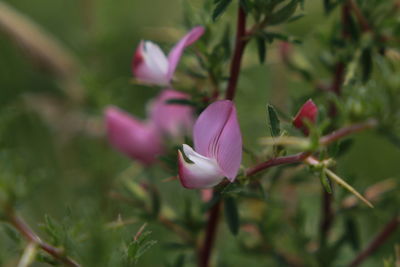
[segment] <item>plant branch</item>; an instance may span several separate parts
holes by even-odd
[[[290,164],[294,163],[303,162],[307,157],[311,155],[311,152],[304,152],[296,154],[293,155],[274,158],[271,159],[265,162],[259,164],[253,167],[249,168],[245,171],[246,175],[246,176],[250,176],[254,175],[259,172],[271,167],[277,166],[285,164]]]
[[[211,254],[215,239],[215,236],[217,228],[220,215],[221,208],[222,202],[218,201],[212,208],[209,213],[209,215],[207,225],[206,234],[204,240],[203,246],[200,248],[198,258],[198,266],[201,267],[208,267],[211,265],[209,264],[210,260]]]
[[[368,21],[362,13],[356,2],[353,1],[355,0],[348,0],[347,2],[349,6],[353,12],[363,32],[367,32],[372,30],[368,22]]]
[[[325,146],[330,144],[338,140],[351,134],[357,133],[370,128],[376,127],[378,123],[375,119],[371,119],[364,122],[355,124],[341,128],[331,133],[320,138],[319,142],[321,146]],[[313,153],[311,152],[303,152],[297,154],[286,156],[274,158],[247,169],[246,172],[246,176],[251,176],[265,169],[276,166],[286,164],[296,163],[304,161],[308,157]]]
[[[72,259],[65,255],[63,250],[55,247],[41,240],[39,236],[23,221],[21,217],[17,216],[12,210],[7,213],[9,223],[15,227],[21,235],[25,237],[29,242],[37,244],[41,249],[49,254],[66,265],[74,267],[79,267],[80,265]]]
[[[248,42],[248,38],[245,38],[246,34],[246,14],[242,7],[239,4],[238,13],[237,28],[234,53],[231,63],[230,68],[230,75],[228,84],[226,92],[226,99],[233,100],[234,98],[237,86],[243,53],[246,45]]]
[[[351,267],[359,266],[366,258],[374,253],[396,230],[398,227],[400,223],[400,216],[397,215],[393,218],[392,218],[378,234],[369,244],[366,248],[359,253],[348,266]]]
[[[362,131],[376,127],[378,123],[375,119],[370,119],[365,122],[355,124],[341,128],[327,135],[323,136],[320,140],[320,145],[324,145],[325,146],[338,140],[351,134],[357,133]]]

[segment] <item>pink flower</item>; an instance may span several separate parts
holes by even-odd
[[[170,89],[167,89],[162,91],[160,95],[151,103],[150,108],[150,118],[151,120],[161,132],[171,137],[176,138],[185,134],[190,134],[194,123],[193,109],[191,106],[173,103],[168,103],[168,100],[177,99],[186,100],[190,99],[188,95],[184,93]]]
[[[232,101],[228,100],[224,100],[215,102],[207,107],[200,115],[194,126],[193,135],[195,151],[185,143],[183,146],[183,153],[192,163],[186,162],[181,152],[178,152],[179,179],[184,187],[192,189],[201,189],[213,187],[219,183],[226,177],[232,182],[235,180],[241,163],[242,155],[242,139],[235,107]]]
[[[300,109],[295,117],[292,122],[294,126],[302,131],[305,135],[309,135],[309,130],[306,124],[305,125],[305,120],[308,120],[310,123],[315,124],[317,119],[318,113],[318,109],[314,102],[310,99],[300,108]]]
[[[159,46],[149,41],[141,41],[135,53],[132,63],[132,71],[137,80],[145,83],[161,85],[169,85],[171,81],[176,68],[184,49],[192,44],[202,36],[204,32],[204,27],[198,26],[194,28],[179,41],[171,50],[167,58]]]
[[[157,156],[163,152],[163,148],[162,141],[157,128],[152,122],[142,122],[131,116],[127,113],[115,107],[108,107],[105,112],[107,135],[112,146],[130,158],[135,159],[146,165],[152,164],[156,159]]]

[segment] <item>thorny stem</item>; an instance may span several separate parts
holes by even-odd
[[[364,122],[355,124],[345,127],[339,129],[327,135],[323,136],[320,140],[320,144],[323,145],[327,145],[338,140],[351,134],[357,133],[367,129],[370,129],[376,127],[378,123],[375,119],[371,119]]]
[[[311,152],[303,152],[301,153],[295,154],[293,155],[274,158],[271,159],[265,162],[259,164],[246,170],[246,176],[251,176],[259,172],[271,167],[287,164],[302,162],[309,156],[311,155]]]
[[[208,267],[211,265],[209,264],[210,260],[211,254],[215,239],[216,232],[220,215],[221,207],[222,203],[219,200],[212,208],[209,213],[206,232],[205,234],[204,243],[202,247],[201,247],[199,251],[198,262],[198,266],[201,267]]]
[[[377,126],[377,122],[375,119],[371,119],[364,122],[355,124],[344,127],[337,130],[320,138],[320,146],[325,146],[330,144],[338,140],[351,134],[357,133],[367,129],[369,129]],[[246,176],[251,176],[255,174],[268,168],[280,165],[287,164],[302,162],[309,156],[313,153],[311,152],[303,152],[297,154],[286,156],[281,157],[273,158],[265,162],[261,163],[246,170]]]
[[[355,0],[348,0],[347,2],[349,6],[353,12],[363,32],[367,32],[372,30],[367,20],[364,15],[363,15],[356,2],[353,1]]]
[[[235,43],[235,47],[233,56],[230,67],[230,76],[226,92],[225,98],[229,100],[233,100],[235,95],[238,80],[240,71],[241,63],[246,44],[248,43],[248,39],[246,39],[246,14],[242,7],[239,4],[238,10],[237,29]],[[207,224],[206,235],[203,243],[199,250],[198,261],[199,267],[208,267],[211,255],[212,249],[214,244],[216,231],[219,219],[221,206],[222,204],[219,200],[210,211],[209,214]]]
[[[348,266],[351,267],[359,266],[365,259],[376,251],[396,230],[398,227],[400,223],[400,216],[397,215],[393,218],[392,218],[378,234],[369,244],[366,248],[359,253]]]
[[[328,238],[331,226],[332,226],[335,215],[332,205],[333,196],[325,190],[323,188],[322,197],[322,204],[321,209],[322,215],[320,223],[320,246],[323,247],[325,243]],[[344,81],[346,65],[343,61],[339,60],[336,64],[333,79],[330,87],[330,91],[339,96],[341,95],[342,87]],[[353,0],[348,0],[350,1],[344,3],[341,10],[341,19],[342,29],[341,33],[344,40],[351,38],[351,33],[349,32],[349,28],[351,17],[350,10],[351,12],[351,7],[349,3]],[[333,119],[337,113],[337,108],[335,104],[331,103],[330,105],[329,114]],[[328,139],[336,140],[335,137],[338,139],[343,137],[335,132],[329,137],[325,138],[325,139],[330,140]],[[324,139],[323,137],[321,141],[325,140]]]
[[[228,84],[225,98],[233,101],[235,94],[238,80],[240,71],[241,63],[242,58],[245,47],[248,42],[248,38],[245,38],[246,34],[246,13],[240,5],[238,9],[237,31],[236,35],[235,44],[234,54],[231,62],[230,69],[230,75]]]
[[[41,249],[49,254],[66,265],[74,267],[79,267],[80,265],[72,259],[65,255],[63,250],[55,247],[41,240],[39,236],[23,221],[21,217],[17,216],[13,211],[9,211],[7,215],[8,215],[8,219],[9,223],[13,225],[20,233],[23,236],[30,242],[37,244]]]

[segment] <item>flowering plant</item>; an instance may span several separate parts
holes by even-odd
[[[398,227],[400,223],[398,189],[400,145],[399,15],[400,7],[398,1],[327,0],[314,2],[302,0],[230,0],[182,1],[134,1],[139,8],[132,10],[128,0],[123,0],[111,8],[104,3],[84,0],[82,27],[74,27],[76,10],[65,11],[72,24],[70,30],[58,37],[63,40],[74,36],[80,40],[69,40],[70,48],[22,12],[0,1],[0,37],[8,42],[0,44],[6,55],[0,65],[6,72],[0,76],[2,106],[0,110],[0,213],[1,217],[0,266],[35,266],[39,264],[80,266],[307,266],[397,266],[400,256]],[[184,27],[168,28],[178,6],[182,8]],[[130,27],[138,18],[158,27]],[[160,6],[165,17],[157,13]]]

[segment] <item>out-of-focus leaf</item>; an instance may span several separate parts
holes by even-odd
[[[266,52],[266,47],[265,40],[261,38],[257,38],[256,40],[257,44],[259,60],[260,64],[263,64],[265,62]]]
[[[246,13],[249,13],[251,11],[252,7],[252,3],[248,0],[240,0],[240,4],[243,9]]]
[[[213,21],[217,21],[216,20],[226,9],[232,1],[233,0],[215,0],[214,3],[216,5],[214,10],[212,16]]]
[[[323,171],[321,171],[320,174],[320,179],[321,183],[327,193],[332,194],[332,188],[329,178],[327,177],[325,172]]]
[[[270,26],[271,25],[274,25],[282,23],[286,21],[293,15],[297,8],[299,1],[297,0],[291,0],[288,4],[280,9],[274,13],[273,13],[268,22]]]
[[[360,247],[360,239],[357,226],[355,221],[351,218],[348,218],[345,223],[346,231],[346,235],[347,239],[351,245],[351,246],[354,251],[358,251]]]
[[[140,257],[146,252],[153,246],[158,242],[155,240],[149,240],[151,232],[149,231],[145,231],[144,233],[144,229],[146,224],[144,224],[139,230],[135,237],[133,241],[128,244],[126,251],[126,255],[127,259],[130,264],[136,264]]]
[[[196,108],[197,104],[196,103],[190,100],[186,99],[170,99],[165,102],[168,104],[177,104],[182,105],[195,106]]]
[[[362,79],[363,83],[366,83],[369,79],[371,75],[373,66],[372,61],[372,52],[370,48],[367,48],[362,51],[361,57],[362,75]]]
[[[227,223],[230,230],[233,235],[237,235],[239,228],[240,225],[239,216],[237,205],[235,199],[231,197],[226,197],[225,199],[224,197],[224,202],[225,218]]]
[[[277,113],[272,105],[268,104],[267,107],[267,111],[268,119],[270,130],[271,136],[276,137],[280,135],[280,123]]]
[[[300,19],[306,15],[304,14],[299,14],[297,15],[296,15],[292,17],[289,19],[288,19],[287,23],[295,22],[296,21]]]
[[[339,142],[336,142],[328,146],[328,153],[330,157],[334,157],[337,158],[345,154],[351,148],[354,143],[354,140],[352,139],[345,139]]]

